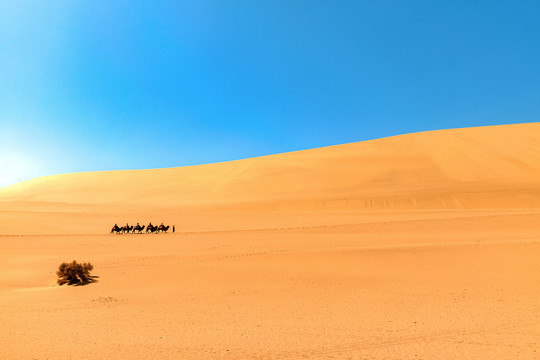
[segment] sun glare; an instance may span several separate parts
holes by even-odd
[[[0,169],[0,187],[4,187],[35,177],[36,167],[30,159],[23,155],[19,154],[4,154],[0,154],[0,163],[2,166]]]

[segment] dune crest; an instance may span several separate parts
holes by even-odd
[[[136,206],[179,207],[220,206],[260,208],[321,208],[346,209],[515,208],[539,207],[540,150],[540,123],[523,124],[433,131],[395,136],[381,139],[207,165],[162,169],[94,172],[58,175],[38,178],[0,189],[0,202],[36,202],[87,205],[123,203]]]
[[[433,131],[402,135],[374,140],[207,165],[163,169],[87,172],[41,177],[0,189],[0,223],[7,233],[18,234],[22,225],[29,233],[67,233],[76,232],[91,233],[118,221],[148,221],[150,214],[159,214],[156,220],[188,223],[188,230],[202,230],[208,226],[197,213],[246,213],[254,214],[335,211],[411,210],[520,209],[540,208],[540,123],[523,124]],[[229,225],[242,220],[230,217]],[[70,221],[58,221],[57,213]],[[77,227],[68,225],[78,218]]]

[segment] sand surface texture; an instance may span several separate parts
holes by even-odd
[[[476,359],[540,359],[540,123],[435,131],[210,165],[168,169],[79,173],[38,178],[0,189],[0,359]],[[57,286],[55,272],[61,262],[74,260],[93,263],[97,282],[83,286]],[[176,233],[109,235],[113,223],[175,224]]]

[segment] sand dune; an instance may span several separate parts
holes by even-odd
[[[187,359],[294,358],[393,359],[537,359],[539,348],[540,261],[540,123],[434,131],[209,165],[165,169],[93,172],[42,177],[0,189],[0,349],[0,359],[122,359],[126,358]],[[93,262],[99,282],[81,287],[56,287],[54,272],[61,262],[74,259]],[[108,235],[112,223],[175,223],[176,234]]]
[[[36,224],[29,227],[46,233],[73,232],[72,221],[64,223],[52,220],[58,216],[81,217],[77,227],[80,233],[102,232],[101,227],[117,221],[150,221],[153,214],[163,213],[161,219],[170,222],[181,222],[193,213],[224,212],[309,212],[325,210],[334,211],[461,209],[524,209],[540,207],[540,150],[540,123],[447,130],[410,134],[363,142],[209,165],[152,170],[115,171],[68,174],[33,179],[0,190],[0,223],[8,234],[19,234],[22,224]],[[208,224],[203,223],[198,226],[188,225],[189,230],[203,230]],[[51,218],[34,216],[35,212],[50,214]],[[197,214],[194,219],[204,220]]]

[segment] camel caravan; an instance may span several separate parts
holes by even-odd
[[[145,229],[145,225],[140,226],[138,222],[136,226],[130,226],[126,222],[126,226],[119,227],[116,223],[113,227],[110,233],[122,234],[127,233],[133,233],[137,232],[141,235]],[[162,222],[159,226],[155,226],[150,222],[146,228],[146,233],[161,233],[159,232],[165,233],[169,230],[170,226],[169,225],[165,226]],[[175,233],[175,227],[173,224],[172,228],[172,232]]]

